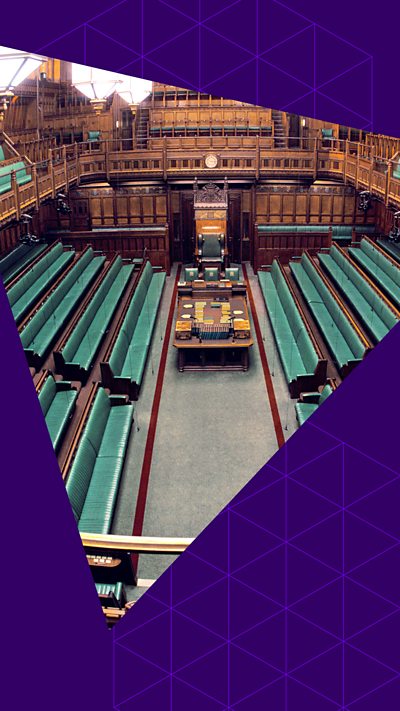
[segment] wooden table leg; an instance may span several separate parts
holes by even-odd
[[[183,349],[178,349],[178,368],[179,372],[183,372],[184,371],[185,359],[185,354]]]

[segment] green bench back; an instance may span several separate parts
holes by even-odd
[[[38,280],[40,276],[46,272],[63,252],[63,248],[61,243],[56,243],[47,254],[42,257],[29,271],[26,275],[19,279],[15,285],[7,291],[8,298],[11,306]]]
[[[79,277],[92,260],[94,255],[93,249],[90,246],[82,255],[50,296],[43,304],[26,326],[21,333],[21,342],[26,349],[44,325],[51,318],[53,313],[57,307],[72,288],[79,278]]]
[[[56,394],[56,383],[51,374],[46,379],[39,393],[38,397],[44,417],[45,417],[53,401]]]
[[[312,372],[315,370],[318,360],[317,354],[291,293],[289,288],[276,260],[274,260],[271,269],[271,274],[278,296],[283,308],[295,341],[304,364],[308,372]]]
[[[333,321],[336,326],[342,334],[355,358],[362,359],[365,351],[365,347],[343,311],[332,295],[315,268],[307,255],[303,254],[301,260],[302,266],[312,282],[321,298],[321,300]]]
[[[400,287],[400,266],[392,263],[392,261],[385,256],[381,251],[377,249],[369,242],[363,239],[360,245],[361,250],[393,281]]]
[[[144,303],[153,275],[153,269],[150,263],[147,261],[127,311],[119,333],[110,356],[109,363],[114,375],[119,375],[122,371],[126,355],[130,344]]]
[[[86,426],[79,445],[66,485],[67,491],[76,521],[78,521],[81,515],[90,483],[98,452],[110,411],[111,406],[110,401],[108,396],[103,388],[99,388]]]

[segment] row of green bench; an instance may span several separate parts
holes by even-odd
[[[5,193],[11,190],[12,184],[11,175],[15,172],[16,181],[19,186],[21,186],[31,181],[31,175],[27,174],[26,167],[23,161],[17,161],[12,164],[8,164],[4,166],[0,166],[0,195]]]
[[[375,225],[341,225],[319,224],[280,224],[270,224],[258,225],[258,231],[260,234],[267,233],[327,233],[332,229],[332,239],[336,241],[346,240],[351,240],[353,228],[357,234],[372,234],[376,232]]]
[[[18,275],[46,249],[47,245],[43,244],[31,246],[23,244],[21,244],[10,251],[0,259],[0,275],[5,286],[15,279]]]
[[[302,394],[300,400],[295,405],[295,410],[297,419],[300,426],[319,408],[332,393],[334,389],[334,385],[332,381],[326,383],[321,391],[311,392]]]
[[[103,534],[110,534],[122,472],[133,419],[133,404],[127,404],[123,396],[109,395],[100,386],[97,391],[67,477],[66,488],[77,524],[80,531]]]
[[[337,366],[344,376],[357,364],[361,361],[370,349],[371,345],[352,321],[343,304],[334,294],[327,285],[306,250],[300,260],[290,262],[290,268],[302,294],[319,328],[322,333]]]
[[[127,601],[125,587],[122,582],[117,582],[115,583],[95,583],[97,593],[101,602],[102,606],[107,608],[112,607],[123,609]]]
[[[74,252],[70,251],[64,251],[61,243],[59,241],[43,254],[43,255],[31,268],[27,268],[26,273],[22,275],[16,282],[10,285],[7,294],[14,318],[17,324],[21,321],[43,294],[57,278],[74,258]]]
[[[165,272],[155,270],[147,260],[143,268],[137,285],[125,313],[116,338],[100,365],[103,385],[108,388],[114,393],[125,394],[134,400],[138,398],[159,306],[165,282]]]
[[[351,256],[362,268],[378,285],[383,290],[396,306],[400,308],[400,264],[397,263],[388,256],[378,247],[368,239],[362,239],[360,243],[359,247],[351,247],[348,251]]]
[[[65,377],[75,380],[86,381],[101,343],[108,330],[112,319],[126,288],[134,268],[134,264],[123,264],[122,258],[118,255],[113,259],[99,285],[82,314],[73,327],[66,340],[59,349],[54,351],[54,359],[57,372],[62,373]]]
[[[336,285],[359,318],[363,325],[375,342],[379,342],[399,320],[400,314],[396,315],[395,309],[390,307],[379,291],[366,280],[360,270],[355,267],[342,249],[335,245],[326,253],[318,253],[319,260],[331,279]]]
[[[327,361],[323,357],[316,343],[310,334],[296,299],[289,286],[287,279],[279,262],[274,260],[269,271],[258,271],[258,278],[286,378],[289,386],[289,390],[292,397],[298,397],[303,390],[314,390],[326,381]]]
[[[20,335],[22,343],[29,365],[37,369],[40,365],[48,351],[67,322],[79,302],[83,297],[104,265],[105,256],[95,256],[93,249],[89,247],[82,254],[76,262],[69,268],[64,276],[56,283],[50,293],[38,307],[36,311],[26,324],[22,324]]]
[[[57,453],[59,449],[71,418],[75,409],[78,393],[76,389],[72,387],[71,382],[63,381],[56,381],[51,373],[48,372],[38,391],[38,398],[54,449]]]
[[[176,136],[180,137],[191,136],[204,136],[215,135],[219,136],[252,135],[272,136],[272,126],[265,126],[221,125],[205,125],[203,126],[191,125],[185,126],[154,126],[150,127],[149,132],[150,137],[169,137]]]

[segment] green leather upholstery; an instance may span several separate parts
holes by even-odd
[[[105,256],[95,256],[91,247],[85,251],[50,295],[42,304],[20,334],[22,343],[29,363],[35,366],[42,361],[45,355],[69,319],[74,310],[92,283],[103,266],[105,260]]]
[[[191,282],[197,279],[198,279],[198,268],[189,267],[185,267],[184,270],[184,281],[187,282]]]
[[[258,271],[258,278],[273,331],[285,375],[289,385],[301,377],[314,375],[319,358],[293,297],[276,260],[274,260],[270,271]]]
[[[322,253],[317,256],[332,280],[343,293],[346,299],[360,319],[367,330],[376,342],[380,341],[398,321],[397,317],[381,297],[375,291],[353,265],[335,245],[328,253]]]
[[[122,381],[133,384],[139,388],[142,381],[156,319],[165,281],[165,272],[154,271],[151,264],[147,262],[137,285],[109,359],[108,366],[112,374],[113,384],[117,392],[121,392]],[[104,374],[108,364],[102,365],[102,372],[103,382],[105,385]]]
[[[299,401],[295,405],[296,416],[300,426],[304,423],[333,392],[331,386],[328,384],[326,384],[321,393],[317,395],[316,402]]]
[[[379,288],[383,290],[395,305],[400,309],[400,264],[395,264],[389,259],[383,253],[367,240],[362,239],[359,248],[352,247],[348,250],[350,255],[369,276],[376,283]]]
[[[4,151],[2,145],[0,145],[0,161],[4,161],[5,160],[5,156]]]
[[[88,141],[95,142],[100,140],[100,131],[98,130],[94,131],[88,131]]]
[[[31,246],[23,244],[13,249],[0,260],[0,274],[5,285],[12,281],[22,270],[42,252],[46,249],[47,245],[43,244]]]
[[[91,368],[100,344],[106,333],[133,271],[133,264],[123,265],[122,257],[118,256],[102,281],[86,309],[72,331],[58,358],[61,369],[74,370],[74,377],[81,379],[86,377]]]
[[[217,268],[213,268],[209,267],[204,269],[204,280],[207,282],[215,282],[219,280],[219,272]]]
[[[70,419],[74,411],[78,394],[76,390],[71,387],[71,383],[63,381],[56,382],[51,374],[48,375],[39,393],[38,397],[54,449],[57,452],[61,444]]]
[[[79,444],[66,484],[67,491],[78,527],[80,531],[105,534],[110,533],[121,477],[133,419],[133,404],[115,404],[121,400],[110,397],[103,388],[99,388],[84,431]]]
[[[15,171],[16,180],[17,184],[21,186],[31,181],[31,176],[27,174],[25,165],[22,161],[18,161],[15,163],[0,167],[0,194],[3,194],[11,190],[11,173]]]
[[[121,608],[125,606],[126,600],[126,595],[125,588],[122,582],[117,582],[115,583],[96,583],[96,590],[99,596],[104,596],[110,598],[107,601],[107,606],[116,606]]]
[[[239,280],[239,268],[237,267],[229,267],[231,268],[226,268],[225,273],[225,278],[230,280],[232,282],[238,282]]]
[[[333,129],[329,128],[323,128],[321,129],[322,133],[322,138],[326,139],[329,138],[333,138]]]
[[[214,261],[222,261],[223,257],[222,249],[223,247],[223,235],[214,233],[207,234],[199,234],[198,238],[199,254],[203,259]]]
[[[40,297],[51,285],[73,259],[74,255],[72,251],[63,251],[62,244],[58,242],[21,278],[8,290],[7,294],[17,325],[30,310]]]
[[[341,369],[351,367],[356,363],[362,360],[365,354],[365,346],[360,337],[322,280],[309,257],[304,252],[300,262],[290,262],[290,267],[296,281],[320,329],[337,365]]]

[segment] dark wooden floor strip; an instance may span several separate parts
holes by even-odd
[[[160,361],[150,419],[142,467],[139,487],[133,529],[133,535],[138,536],[142,535],[150,472],[159,411],[167,358],[170,338],[173,322],[177,292],[177,287],[181,271],[181,267],[179,264],[177,271],[173,292],[168,315]],[[137,566],[138,556],[133,554],[132,558],[133,564]]]
[[[261,360],[271,412],[278,446],[281,447],[285,442],[282,425],[277,404],[275,393],[263,342],[262,335],[256,310],[254,299],[249,281],[245,264],[242,267],[244,276],[247,286],[249,301]]]

